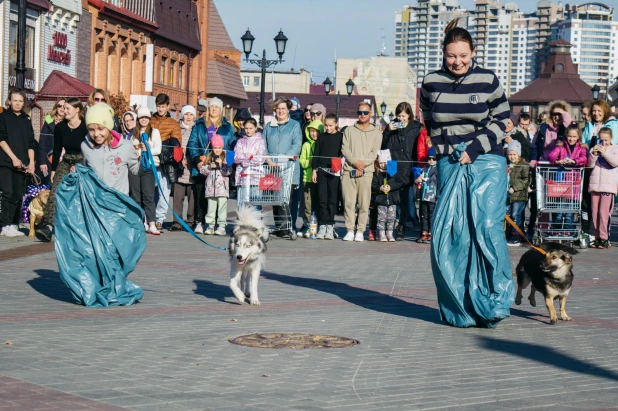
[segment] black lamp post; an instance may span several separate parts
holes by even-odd
[[[597,100],[599,98],[600,92],[600,87],[596,84],[591,88],[593,99],[593,100]]]
[[[336,96],[329,96],[332,90],[332,86],[333,84],[331,80],[327,77],[323,83],[325,92],[327,96],[327,99],[332,100],[336,102],[336,115],[339,120],[340,106],[340,102],[349,100],[354,88],[354,83],[351,79],[346,82],[346,91],[348,95],[347,97],[342,97],[338,91]]]
[[[380,106],[382,114],[382,116],[384,116],[386,111],[387,107],[386,103],[383,101]]]
[[[251,54],[255,38],[248,29],[241,39],[243,43],[243,52],[245,53],[246,57],[245,61],[252,64],[255,64],[261,68],[261,81],[260,104],[260,118],[259,122],[262,127],[264,124],[264,113],[265,87],[266,69],[272,66],[283,62],[282,57],[285,52],[286,44],[288,39],[281,30],[274,39],[276,46],[276,51],[279,56],[279,60],[266,60],[266,52],[264,48],[262,59],[249,59],[250,54]]]
[[[392,122],[395,116],[392,112],[389,114],[389,118],[390,122]]]
[[[25,74],[27,70],[25,65],[26,39],[27,0],[19,0],[18,11],[18,29],[17,38],[18,42],[17,55],[17,59],[15,68],[16,76],[16,82],[15,87],[23,90],[25,87]]]

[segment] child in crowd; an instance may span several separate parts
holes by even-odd
[[[552,164],[564,167],[582,167],[586,165],[588,156],[587,147],[582,141],[582,132],[575,122],[566,129],[566,141],[558,141],[549,156],[549,160]],[[555,229],[563,230],[565,233],[562,235],[575,235],[574,217],[574,213],[556,213],[553,217],[553,225]]]
[[[372,184],[372,193],[375,198],[378,213],[377,220],[378,240],[382,242],[394,242],[395,240],[393,233],[395,223],[396,209],[400,202],[400,187],[393,184],[397,181],[393,178],[389,178],[386,170],[387,164],[391,159],[390,150],[380,150],[375,165],[376,170],[373,175]]]
[[[595,241],[591,242],[590,247],[599,249],[610,248],[609,235],[610,220],[614,205],[614,198],[617,192],[618,178],[616,172],[616,167],[618,167],[618,146],[611,143],[613,136],[612,130],[607,127],[602,127],[598,133],[599,144],[591,149],[588,158],[588,167],[594,167],[591,173],[590,179],[589,190],[591,194],[592,204],[592,220],[595,238]]]
[[[313,157],[311,162],[312,172],[312,182],[317,186],[317,194],[318,204],[314,207],[318,209],[318,220],[320,225],[317,239],[333,240],[335,237],[334,227],[335,223],[335,216],[337,212],[337,202],[339,189],[341,181],[341,152],[343,133],[337,130],[338,120],[336,114],[328,114],[325,118],[324,129],[324,133],[320,134],[315,142]]]
[[[195,221],[195,199],[197,195],[193,178],[191,175],[192,163],[192,158],[187,155],[187,145],[197,117],[197,112],[194,106],[190,105],[186,105],[182,107],[180,114],[181,119],[180,124],[182,140],[181,145],[183,153],[183,157],[177,175],[177,180],[173,186],[173,208],[175,213],[180,217],[182,217],[185,196],[188,202],[186,222],[191,228]],[[170,228],[170,231],[178,231],[182,228],[180,222],[174,217],[174,222]]]
[[[525,206],[528,199],[528,188],[530,184],[529,170],[530,170],[529,164],[521,157],[521,144],[516,140],[512,140],[508,145],[507,150],[509,185],[508,191],[509,197],[507,207],[507,213],[519,228],[522,223],[522,211]],[[520,245],[517,232],[513,229],[511,233],[511,239],[507,244],[511,246],[516,246]]]
[[[156,226],[156,213],[155,192],[156,186],[154,173],[147,157],[147,150],[145,144],[149,145],[155,166],[159,167],[159,156],[161,152],[162,146],[161,138],[158,129],[152,128],[151,121],[151,111],[146,107],[140,107],[137,113],[138,121],[131,139],[134,148],[140,160],[140,165],[138,175],[129,174],[129,179],[130,195],[133,200],[144,209],[146,219],[145,228],[148,233],[159,236],[160,232]],[[143,133],[148,137],[144,142]]]
[[[414,182],[421,185],[420,192],[420,209],[421,237],[417,238],[417,243],[422,243],[429,244],[431,241],[431,228],[433,213],[437,199],[438,178],[437,173],[435,149],[431,146],[428,150],[426,158],[428,165],[424,167],[422,173]]]
[[[245,196],[244,201],[255,200],[259,201],[260,193],[258,188],[259,184],[259,179],[265,174],[262,165],[265,161],[266,151],[266,146],[261,133],[257,131],[257,123],[255,119],[251,118],[245,120],[243,124],[244,132],[243,137],[239,139],[234,149],[235,154],[234,161],[237,165],[235,177],[236,187],[245,187],[238,192]],[[257,207],[261,210],[261,205]]]
[[[231,173],[231,168],[226,163],[226,157],[224,149],[224,140],[220,135],[214,134],[211,140],[212,150],[208,155],[203,165],[200,170],[201,174],[206,176],[205,189],[205,196],[207,200],[207,210],[206,223],[208,227],[205,234],[210,235],[226,235],[227,205],[229,194],[229,176]],[[214,226],[219,225],[215,232]]]
[[[303,170],[303,183],[304,209],[303,228],[301,228],[300,235],[304,235],[306,238],[310,238],[310,221],[312,213],[317,209],[317,190],[313,180],[312,160],[314,153],[315,142],[320,134],[324,133],[324,128],[323,123],[319,120],[314,120],[309,124],[305,130],[305,136],[307,140],[302,146],[299,162]],[[325,226],[318,234],[318,238],[324,239],[325,235]],[[320,221],[319,225],[324,225]]]

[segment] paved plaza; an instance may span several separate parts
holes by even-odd
[[[408,241],[388,244],[276,239],[269,242],[268,263],[260,281],[260,306],[238,305],[228,287],[228,253],[203,246],[185,233],[166,233],[158,237],[148,236],[148,248],[130,279],[145,290],[143,301],[133,306],[104,309],[86,308],[74,304],[67,288],[59,280],[55,256],[50,245],[27,239],[0,239],[0,410],[389,410],[505,410],[520,409],[601,410],[618,409],[618,271],[615,250],[585,250],[575,257],[575,284],[566,309],[574,321],[551,326],[543,303],[534,309],[526,301],[495,329],[456,329],[439,323],[428,246]],[[228,338],[257,332],[297,332],[343,336],[361,341],[352,348],[309,350],[270,350],[232,345]],[[510,248],[513,268],[526,248]],[[209,237],[215,244],[227,246],[227,237]]]

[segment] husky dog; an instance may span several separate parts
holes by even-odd
[[[560,302],[560,312],[562,321],[571,321],[565,310],[567,298],[571,289],[574,276],[572,271],[573,263],[572,255],[577,253],[576,249],[557,243],[544,243],[539,247],[546,252],[545,256],[533,248],[523,254],[516,268],[518,287],[515,304],[521,304],[523,290],[532,282],[531,292],[528,298],[532,306],[536,306],[535,292],[538,291],[543,295],[550,317],[551,324],[555,324],[558,318],[554,306],[554,299],[558,298]]]
[[[231,260],[230,287],[240,304],[244,303],[245,298],[249,298],[251,305],[261,305],[258,296],[258,282],[261,271],[265,263],[266,243],[269,237],[268,229],[262,220],[262,213],[253,207],[240,207],[237,212],[238,220],[231,234],[228,248]]]

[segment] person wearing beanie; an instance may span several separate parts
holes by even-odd
[[[507,213],[520,228],[522,224],[522,213],[528,199],[528,189],[530,185],[530,170],[529,163],[525,161],[521,155],[522,151],[522,146],[519,141],[513,140],[508,145],[507,150],[509,185],[508,193],[509,197],[507,208]],[[510,246],[520,246],[519,235],[513,227],[510,236],[510,240],[506,243]]]
[[[192,160],[191,174],[194,179],[195,188],[197,197],[195,203],[195,208],[196,230],[198,224],[205,224],[204,218],[206,213],[207,203],[205,199],[205,176],[200,173],[200,170],[204,164],[200,157],[205,156],[211,147],[210,140],[216,133],[224,139],[224,151],[232,150],[233,144],[236,140],[233,126],[223,114],[223,103],[221,99],[214,97],[208,101],[208,115],[197,120],[192,130],[187,146],[187,152]]]
[[[185,105],[181,110],[180,126],[182,134],[182,140],[181,145],[183,154],[183,158],[179,166],[178,179],[173,188],[173,205],[174,211],[177,215],[182,217],[184,201],[186,196],[188,202],[187,213],[185,221],[189,226],[193,226],[195,221],[195,199],[196,195],[194,181],[191,175],[191,157],[187,155],[186,148],[197,117],[197,111],[192,105]],[[180,222],[174,217],[174,222],[170,228],[170,231],[176,231],[181,230]],[[194,230],[196,232],[203,231],[200,223],[199,231],[197,225]]]
[[[311,107],[310,114],[311,112],[311,121],[320,120],[318,121],[324,122],[324,121],[326,114],[326,109],[324,105],[320,103],[313,103]]]
[[[140,107],[137,112],[138,122],[134,133],[131,139],[131,142],[136,153],[139,158],[139,172],[135,175],[129,174],[129,181],[130,195],[133,200],[144,209],[146,218],[145,229],[149,234],[156,235],[160,234],[160,228],[156,226],[156,204],[155,200],[156,184],[155,176],[152,165],[156,167],[160,167],[160,155],[162,151],[162,143],[159,130],[152,127],[152,117],[148,107]],[[152,156],[153,164],[151,164],[148,157],[146,144],[148,144]]]
[[[51,177],[52,185],[48,201],[45,206],[44,217],[45,225],[35,232],[36,236],[42,241],[51,241],[56,211],[56,191],[63,178],[72,171],[74,165],[83,162],[81,145],[88,133],[84,117],[84,107],[78,98],[72,97],[65,101],[65,119],[57,124],[54,130],[54,145],[51,166]],[[99,103],[88,109],[91,117],[105,117],[108,122],[107,110],[101,106],[108,106],[104,103]]]
[[[201,166],[200,173],[206,177],[205,186],[205,197],[207,201],[207,206],[208,212],[206,219],[207,228],[204,234],[211,235],[213,234],[222,236],[226,235],[227,209],[227,203],[229,195],[229,179],[232,169],[226,162],[226,154],[223,148],[225,144],[222,136],[215,134],[211,139],[211,143],[212,149]],[[219,225],[216,230],[215,225]]]
[[[390,150],[387,149],[383,150],[379,150],[375,164],[375,170],[373,174],[371,187],[377,209],[377,225],[378,241],[383,242],[394,242],[395,240],[393,233],[396,215],[396,209],[400,202],[400,194],[399,190],[402,186],[401,181],[397,176],[390,176],[387,172],[387,163],[392,160]]]
[[[421,174],[414,182],[420,186],[420,213],[421,235],[416,241],[417,243],[430,244],[432,236],[432,222],[438,191],[438,181],[436,156],[434,147],[430,147],[427,151],[427,164],[423,169]]]

